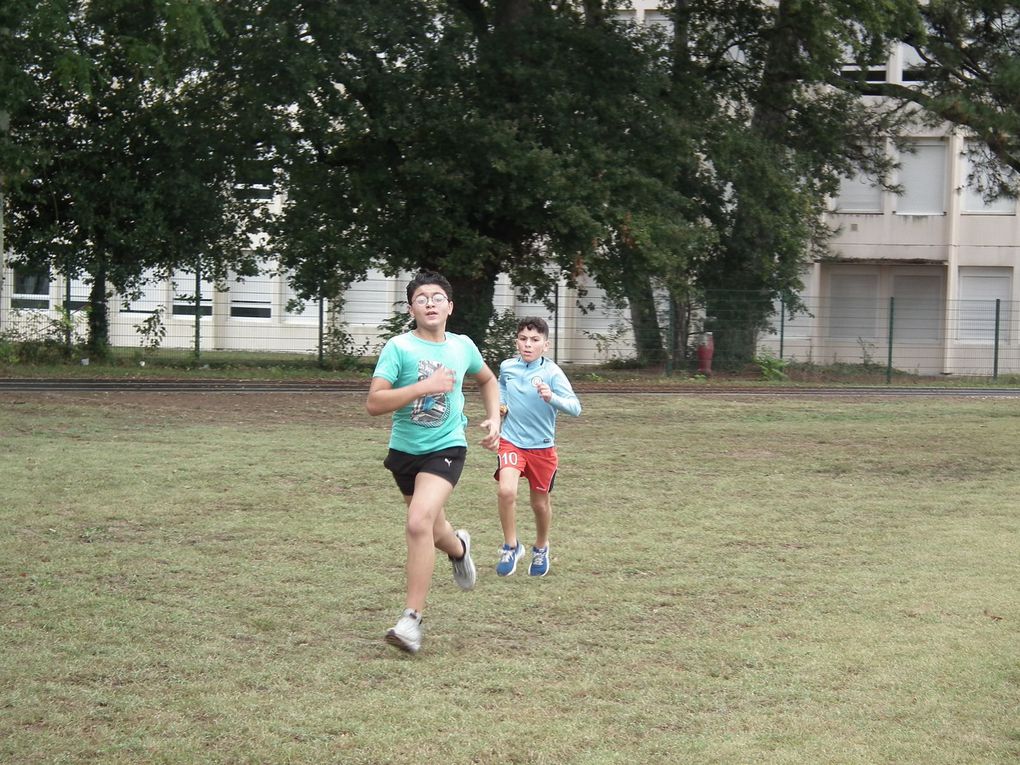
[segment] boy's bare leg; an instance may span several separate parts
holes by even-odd
[[[407,558],[406,567],[407,589],[406,607],[422,614],[433,574],[435,559],[435,550],[440,541],[434,536],[438,520],[448,528],[443,508],[453,491],[453,486],[445,479],[433,474],[419,473],[416,479],[414,496],[405,498],[408,510],[405,530],[407,545]],[[443,534],[443,551],[456,549],[456,554],[460,555],[461,543],[455,536],[452,542]]]
[[[445,516],[445,508],[441,508],[433,527],[433,542],[435,548],[455,558],[460,558],[464,553],[464,545],[459,537],[456,536],[455,531]]]
[[[516,524],[516,505],[519,482],[521,472],[515,468],[503,467],[499,474],[498,502],[500,521],[504,537],[504,543],[511,546],[518,543]]]
[[[532,489],[530,493],[531,505],[535,516],[536,532],[536,536],[535,547],[542,548],[547,547],[549,542],[549,534],[551,523],[551,498],[549,492],[539,492]]]

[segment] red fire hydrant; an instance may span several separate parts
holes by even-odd
[[[698,362],[698,374],[712,375],[711,364],[714,352],[714,344],[713,335],[710,331],[702,334],[701,339],[696,349]]]

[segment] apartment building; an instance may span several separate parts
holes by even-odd
[[[965,133],[948,125],[935,128],[917,127],[906,139],[906,148],[897,154],[898,167],[892,180],[902,193],[885,192],[871,177],[846,178],[832,203],[828,222],[838,231],[831,245],[836,259],[814,263],[805,275],[804,301],[810,313],[785,324],[784,356],[821,362],[875,360],[921,374],[980,375],[1020,371],[1017,335],[1020,298],[1014,272],[1020,261],[1020,226],[1015,198],[986,199],[973,175],[970,148]],[[917,53],[903,44],[892,51],[885,65],[869,70],[870,79],[909,84]],[[774,348],[776,336],[764,340]]]

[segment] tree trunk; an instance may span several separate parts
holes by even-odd
[[[623,282],[629,304],[638,362],[644,366],[664,363],[663,337],[656,310],[654,296],[649,278],[641,274],[626,274]]]
[[[675,295],[670,295],[669,299],[671,319],[668,331],[668,353],[674,371],[679,368],[686,367],[688,356],[688,344],[689,338],[691,306],[686,301],[682,301]]]
[[[526,17],[532,15],[531,0],[497,0],[494,5],[493,16],[493,26],[498,29],[513,26],[517,24]]]
[[[88,323],[88,335],[87,348],[90,356],[100,359],[106,359],[109,354],[109,333],[108,300],[106,281],[106,263],[104,258],[100,258],[94,270],[89,298]]]
[[[419,264],[420,269],[441,273],[451,284],[454,309],[446,327],[452,332],[468,335],[480,349],[484,349],[487,331],[494,312],[493,305],[496,279],[500,268],[494,263],[482,263],[479,270],[465,275],[459,273],[440,256],[424,258]]]
[[[772,305],[766,296],[749,291],[736,290],[711,292],[706,297],[708,316],[705,329],[713,333],[714,353],[714,365],[720,369],[739,369],[751,361],[757,353],[757,340],[759,329],[771,313]]]
[[[737,189],[733,229],[724,246],[724,255],[715,280],[709,282],[706,296],[710,320],[705,328],[712,331],[715,350],[714,358],[720,368],[740,368],[755,357],[758,332],[765,326],[772,313],[772,303],[768,296],[778,257],[783,257],[775,243],[774,222],[764,218],[760,207],[763,201],[762,189]],[[795,65],[800,54],[797,32],[798,14],[810,12],[794,0],[781,0],[777,7],[776,21],[771,34],[762,84],[755,98],[756,102],[750,125],[751,133],[762,138],[764,145],[773,146],[776,152],[786,151],[788,116],[798,78]]]
[[[448,326],[449,331],[468,335],[480,348],[484,347],[487,330],[493,313],[493,302],[495,286],[495,278],[480,278],[447,276],[453,288],[454,298],[454,312],[449,319]]]

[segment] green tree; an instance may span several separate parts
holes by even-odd
[[[987,150],[974,154],[978,184],[991,196],[1003,195],[1018,196],[1020,189],[1020,51],[1020,3],[997,0],[968,0],[964,2],[935,1],[919,4],[924,26],[903,39],[918,52],[920,60],[910,73],[911,83],[903,85],[889,83],[876,86],[878,92],[898,101],[924,107],[918,117],[937,123],[947,122],[958,125]]]
[[[642,360],[652,361],[663,346],[653,304],[653,290],[663,287],[682,314],[683,304],[698,297],[707,304],[722,363],[739,364],[753,357],[757,333],[768,324],[774,298],[784,296],[791,305],[807,261],[825,255],[832,232],[822,223],[827,196],[835,190],[839,177],[863,168],[884,173],[889,165],[875,136],[895,136],[901,116],[873,109],[859,98],[861,91],[839,78],[845,63],[872,59],[896,34],[915,27],[917,19],[908,2],[737,2],[724,4],[699,0],[679,0],[667,4],[673,29],[630,29],[626,36],[650,67],[646,76],[626,83],[647,83],[636,119],[617,121],[627,126],[608,170],[626,182],[612,184],[609,231],[601,246],[601,258],[586,263],[610,293],[627,298]],[[601,147],[614,147],[613,136],[601,136]],[[636,145],[626,140],[632,135],[641,136]]]
[[[873,109],[859,98],[865,84],[843,76],[847,60],[866,64],[896,39],[920,36],[917,4],[906,0],[733,0],[676,0],[670,5],[673,34],[615,23],[612,0],[554,3],[537,0],[348,0],[343,3],[294,3],[281,0],[51,2],[39,5],[13,0],[0,16],[0,44],[13,55],[12,84],[1,96],[12,127],[0,140],[5,176],[18,166],[29,170],[12,190],[14,246],[23,257],[93,281],[93,306],[105,305],[107,285],[128,290],[147,269],[200,268],[212,278],[251,269],[246,234],[262,224],[277,260],[304,298],[328,297],[375,266],[390,274],[422,268],[441,269],[454,284],[457,307],[451,327],[482,339],[491,317],[494,282],[501,272],[543,297],[563,275],[574,281],[583,271],[630,308],[642,361],[659,361],[664,346],[654,292],[663,288],[676,300],[707,296],[721,354],[739,360],[753,357],[755,335],[769,320],[773,297],[794,295],[806,260],[824,255],[831,232],[821,223],[824,201],[844,174],[888,167],[875,139],[896,134],[898,113]],[[234,191],[267,169],[287,195],[281,217],[259,221]],[[96,311],[91,336],[97,346],[105,342],[104,311]]]
[[[337,8],[277,6],[275,19],[266,23],[278,40],[262,47],[276,61],[285,51],[293,73],[291,99],[278,105],[281,165],[290,195],[283,216],[272,231],[284,263],[298,274],[299,287],[309,296],[338,273],[355,279],[373,265],[389,273],[425,267],[443,271],[453,282],[458,307],[450,326],[481,338],[491,317],[494,283],[500,272],[544,297],[563,273],[572,280],[584,267],[602,273],[608,285],[615,286],[604,256],[613,234],[635,215],[621,203],[657,191],[624,165],[638,155],[639,137],[657,134],[643,116],[657,96],[643,78],[653,76],[648,62],[625,38],[598,19],[610,4],[587,3],[587,9],[530,0],[493,2],[402,2],[379,4],[356,1]],[[629,121],[643,128],[626,130]]]
[[[11,0],[0,6],[0,187],[11,188],[20,181],[23,172],[37,152],[37,148],[20,144],[12,140],[10,133],[11,115],[26,110],[38,97],[36,83],[24,67],[33,54],[33,44],[16,32],[36,6],[31,0]]]
[[[610,20],[607,5],[591,3],[603,12],[590,13],[589,25],[601,25],[597,54],[603,60],[613,60],[613,67],[601,75],[607,81],[600,95],[590,100],[603,130],[592,138],[604,161],[599,174],[605,186],[605,202],[598,213],[604,231],[593,254],[584,259],[584,268],[608,293],[628,306],[640,364],[661,363],[668,346],[659,319],[660,295],[685,295],[697,261],[713,250],[715,238],[703,213],[703,192],[698,183],[704,134],[700,121],[693,113],[678,107],[674,95],[674,74],[669,66],[671,37],[653,28],[642,29]],[[615,50],[610,58],[604,51]]]
[[[206,87],[215,39],[222,33],[211,2],[166,2],[70,1],[21,6],[22,13],[9,28],[21,57],[16,64],[33,97],[12,104],[8,141],[28,158],[23,181],[11,189],[11,245],[21,259],[90,281],[89,346],[93,354],[104,355],[108,344],[107,308],[111,287],[128,292],[149,268],[167,274],[177,267],[201,268],[214,278],[245,259],[247,207],[234,193],[238,157],[233,115],[223,114],[219,99]]]
[[[676,34],[673,50],[675,106],[696,115],[703,126],[704,179],[692,179],[703,190],[704,211],[718,240],[718,249],[698,263],[692,278],[704,295],[716,338],[716,352],[723,364],[741,364],[753,358],[757,333],[769,323],[774,298],[784,296],[791,303],[806,263],[825,254],[832,232],[822,223],[827,199],[837,189],[839,178],[861,168],[884,169],[888,162],[876,147],[876,138],[896,135],[902,116],[893,111],[874,108],[840,77],[848,61],[867,61],[918,23],[914,2],[858,0],[842,2],[787,0],[771,3],[742,0],[724,5],[697,0],[679,0],[672,5]]]

